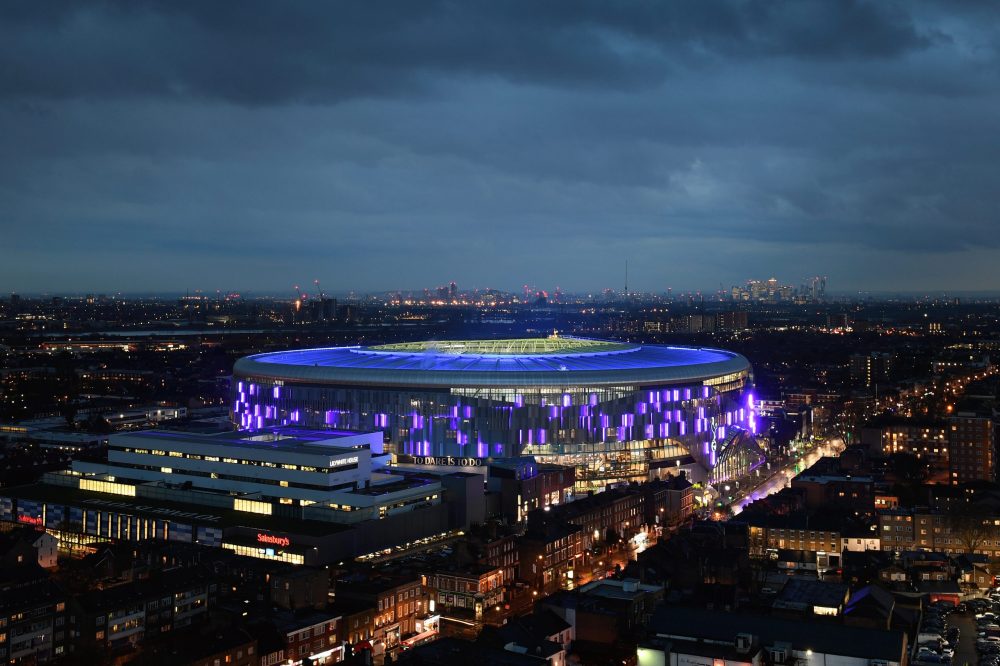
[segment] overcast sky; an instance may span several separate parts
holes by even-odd
[[[523,283],[575,291],[621,286],[627,257],[632,290],[714,289],[772,275],[790,284],[820,273],[834,290],[1000,290],[1000,2],[988,1],[689,0],[376,2],[10,2],[0,3],[0,292],[233,290],[281,292],[319,277],[328,291],[415,288],[455,281],[461,286],[516,288]]]

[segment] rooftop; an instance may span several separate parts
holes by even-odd
[[[720,612],[694,608],[661,606],[654,614],[649,625],[652,631],[663,637],[684,640],[714,640],[728,642],[734,641],[737,634],[744,633],[753,634],[765,647],[780,641],[790,643],[795,650],[811,650],[819,653],[869,659],[879,659],[901,663],[905,662],[904,648],[906,640],[902,631],[888,631],[840,625],[822,621],[808,621],[801,619],[787,619],[766,615]]]
[[[373,385],[445,385],[449,386],[522,385],[606,384],[627,381],[643,384],[670,384],[701,380],[750,370],[749,362],[738,354],[716,349],[636,344],[575,338],[540,338],[535,339],[422,342],[368,347],[341,347],[295,350],[248,356],[237,361],[233,373],[240,377],[267,377],[291,380]]]
[[[173,444],[228,446],[247,448],[247,447],[329,455],[331,448],[347,450],[364,444],[370,433],[311,429],[282,426],[253,431],[241,430],[207,434],[185,431],[178,431],[161,429],[122,433],[112,436],[112,445],[116,440],[135,439],[149,440],[149,446],[161,445],[165,448]],[[376,433],[380,442],[382,433]]]
[[[81,490],[71,487],[41,483],[0,489],[0,496],[80,506],[102,506],[133,515],[147,515],[161,519],[186,520],[202,525],[225,527],[237,526],[276,532],[287,532],[320,536],[350,530],[349,526],[330,522],[310,520],[292,520],[285,518],[197,504],[189,504]]]
[[[580,594],[595,597],[600,597],[612,599],[632,600],[645,594],[663,592],[663,586],[645,584],[633,579],[618,580],[600,579],[588,583],[580,588]]]
[[[816,606],[826,608],[838,608],[846,602],[848,594],[848,586],[842,583],[798,578],[790,578],[781,590],[775,603],[775,607],[783,607]]]

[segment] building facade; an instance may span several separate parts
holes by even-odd
[[[540,461],[576,467],[578,489],[602,489],[611,482],[646,479],[651,461],[694,457],[706,476],[737,476],[762,463],[766,454],[755,442],[756,421],[749,362],[741,356],[725,351],[552,337],[545,339],[452,341],[304,350],[257,355],[240,359],[234,367],[232,413],[234,422],[242,428],[263,429],[276,425],[301,425],[360,431],[376,429],[383,433],[389,451],[433,464],[439,459],[464,461],[472,467],[490,460],[532,455]]]
[[[996,476],[995,466],[996,446],[994,425],[991,415],[968,411],[960,411],[948,420],[948,438],[950,474],[952,483],[957,484],[975,481],[994,481]]]

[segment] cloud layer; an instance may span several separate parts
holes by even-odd
[[[1000,289],[996,153],[1000,136],[996,12],[993,3],[737,0],[682,3],[601,2],[129,3],[6,3],[0,6],[0,123],[8,130],[0,156],[0,287],[24,291],[236,289],[273,291],[318,277],[333,290],[419,287],[454,279],[465,285],[512,287],[526,282],[584,290],[619,285],[627,257],[634,287],[651,290],[709,288],[773,274],[789,281],[822,272],[840,289]]]

